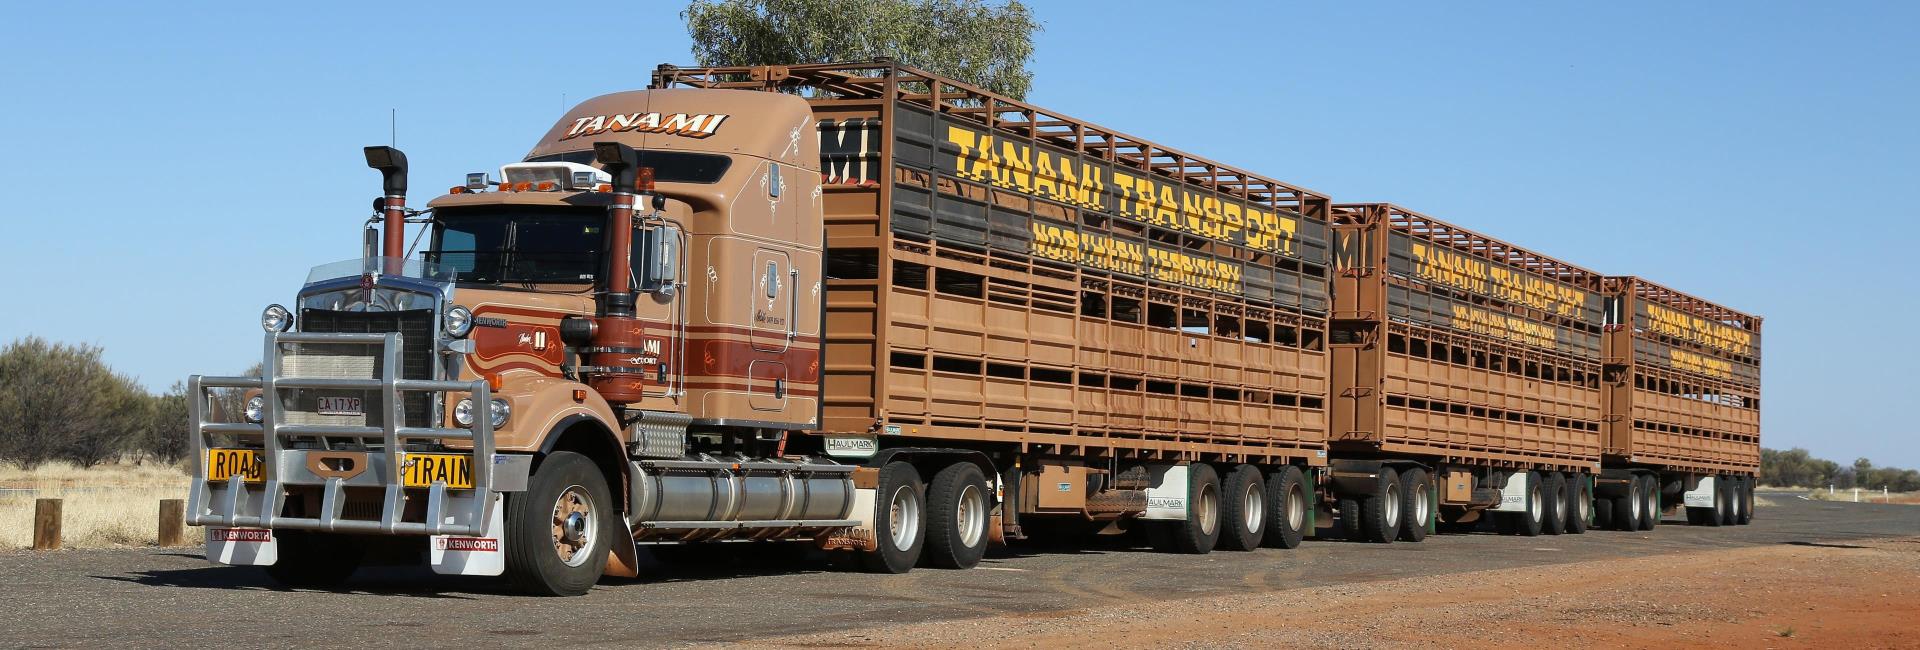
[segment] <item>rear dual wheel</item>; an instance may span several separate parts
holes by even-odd
[[[909,571],[917,564],[924,550],[926,541],[926,489],[917,470],[906,462],[892,462],[882,467],[877,479],[874,520],[874,528],[878,538],[875,550],[859,552],[859,562],[863,570],[873,573],[899,574]]]
[[[927,488],[928,519],[925,558],[932,566],[950,569],[965,569],[975,567],[984,556],[987,547],[990,516],[989,488],[983,471],[972,462],[959,462],[941,470]]]
[[[1229,472],[1222,486],[1222,518],[1225,529],[1218,542],[1219,549],[1249,551],[1259,547],[1268,531],[1271,507],[1270,498],[1260,471],[1252,465],[1241,464]]]
[[[1567,484],[1564,474],[1557,472],[1546,472],[1542,474],[1544,482],[1543,490],[1545,498],[1542,514],[1542,532],[1549,535],[1559,535],[1565,531],[1567,506],[1569,501]]]
[[[1568,474],[1567,493],[1570,501],[1566,510],[1566,521],[1564,532],[1571,534],[1582,534],[1588,530],[1589,522],[1593,516],[1594,501],[1591,490],[1592,482],[1589,475],[1583,474]]]
[[[1499,517],[1495,520],[1502,534],[1530,537],[1541,535],[1545,524],[1546,494],[1546,481],[1540,473],[1530,473],[1512,476],[1508,480],[1522,480],[1527,482],[1523,500],[1525,510],[1521,512],[1510,512],[1494,513]]]
[[[1276,548],[1292,549],[1299,546],[1305,534],[1307,512],[1310,507],[1304,473],[1296,466],[1285,466],[1269,475],[1265,483],[1268,496],[1269,514],[1267,525],[1268,531],[1262,538],[1263,545]]]
[[[1145,521],[1149,541],[1157,550],[1187,554],[1207,554],[1216,547],[1222,535],[1222,495],[1220,478],[1212,466],[1202,463],[1188,464],[1187,517],[1179,521]]]

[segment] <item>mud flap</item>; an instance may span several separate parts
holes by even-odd
[[[222,564],[240,566],[268,566],[277,563],[277,540],[271,530],[255,528],[222,528],[210,527],[205,530],[205,554],[207,559]]]
[[[1501,502],[1490,510],[1497,512],[1516,512],[1523,513],[1528,512],[1527,495],[1538,474],[1528,471],[1509,475],[1503,488]]]
[[[1138,518],[1142,520],[1183,521],[1188,518],[1189,465],[1149,465],[1151,485],[1146,489],[1147,509]]]
[[[503,508],[496,493],[493,504],[488,508],[490,513],[484,536],[478,537],[443,535],[432,535],[429,539],[429,563],[435,573],[446,575],[498,576],[504,573],[505,563],[503,548],[504,540]]]
[[[1692,508],[1717,508],[1716,487],[1717,478],[1713,476],[1702,476],[1695,488],[1683,493],[1683,505]]]
[[[608,576],[630,578],[638,577],[637,549],[631,530],[623,518],[613,530],[612,546],[602,573]]]

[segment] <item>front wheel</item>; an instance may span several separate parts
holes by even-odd
[[[527,491],[507,494],[504,516],[507,578],[517,589],[536,596],[569,596],[585,594],[603,573],[614,535],[611,528],[623,524],[618,517],[604,477],[592,462],[578,453],[562,451],[547,455],[531,478]]]
[[[989,490],[984,474],[976,464],[962,461],[940,470],[928,487],[927,500],[930,516],[927,526],[926,559],[936,568],[965,569],[975,567],[984,556],[987,547],[990,503],[988,498]]]

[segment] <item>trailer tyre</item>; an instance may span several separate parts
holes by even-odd
[[[926,541],[926,489],[917,470],[908,463],[896,461],[886,464],[879,473],[875,501],[874,527],[878,541],[876,550],[860,552],[862,570],[872,573],[900,574],[910,571],[922,555]]]
[[[1662,510],[1660,506],[1661,488],[1659,480],[1651,475],[1643,475],[1639,481],[1642,486],[1640,496],[1642,501],[1638,526],[1638,530],[1647,531],[1652,530],[1658,526],[1662,515]]]
[[[1193,463],[1188,466],[1189,486],[1187,502],[1187,517],[1184,521],[1174,522],[1168,531],[1171,535],[1171,547],[1176,552],[1186,554],[1205,554],[1211,552],[1220,541],[1222,530],[1222,494],[1219,476],[1212,466],[1204,463]]]
[[[1401,511],[1402,525],[1398,533],[1399,540],[1411,542],[1420,542],[1424,540],[1433,521],[1434,511],[1433,489],[1427,470],[1414,466],[1402,473],[1400,479],[1404,496]]]
[[[1522,513],[1510,513],[1510,517],[1516,520],[1514,524],[1515,534],[1527,537],[1539,536],[1543,531],[1546,505],[1546,489],[1544,477],[1535,471],[1526,494],[1526,511]]]
[[[1338,519],[1342,537],[1350,541],[1357,542],[1364,541],[1360,524],[1361,512],[1361,501],[1358,497],[1344,496],[1337,499]]]
[[[1259,469],[1251,465],[1241,464],[1229,472],[1222,487],[1221,519],[1223,530],[1217,546],[1226,550],[1249,551],[1259,547],[1267,531],[1273,507]]]
[[[1609,498],[1593,499],[1594,515],[1592,526],[1602,529],[1612,529],[1615,499]]]
[[[1567,511],[1565,532],[1569,534],[1582,534],[1588,530],[1590,519],[1593,515],[1594,501],[1591,490],[1592,483],[1588,474],[1569,474],[1568,494],[1570,501]]]
[[[281,585],[294,588],[330,588],[342,584],[358,569],[365,555],[361,545],[341,536],[324,533],[301,531],[273,531],[281,557],[275,564],[264,567],[268,576]]]
[[[1372,491],[1361,503],[1361,532],[1363,540],[1374,543],[1391,543],[1397,538],[1403,521],[1404,491],[1398,471],[1383,466],[1377,473]]]
[[[1268,547],[1290,549],[1298,547],[1304,538],[1309,505],[1304,473],[1297,467],[1289,465],[1281,468],[1267,477],[1266,484],[1269,508],[1267,531],[1263,538],[1263,545]]]
[[[958,462],[940,471],[927,488],[928,519],[925,557],[932,566],[950,569],[967,569],[976,566],[984,556],[987,546],[990,503],[989,498],[990,490],[983,472],[972,462]]]
[[[1739,497],[1742,505],[1741,511],[1737,521],[1737,525],[1749,525],[1753,517],[1753,508],[1755,497],[1755,479],[1751,477],[1742,477],[1740,484],[1741,488]]]
[[[1541,513],[1542,520],[1541,531],[1548,535],[1561,535],[1565,529],[1567,494],[1567,482],[1563,473],[1557,472],[1544,472],[1543,477],[1544,504]]]
[[[614,535],[610,530],[620,522],[603,476],[594,463],[578,453],[562,451],[549,454],[538,467],[524,492],[508,493],[504,508],[506,577],[518,590],[532,595],[568,596],[585,594],[603,573]]]
[[[1715,515],[1714,522],[1710,525],[1719,526],[1732,525],[1736,517],[1735,506],[1732,496],[1733,485],[1731,477],[1721,476],[1715,482]]]

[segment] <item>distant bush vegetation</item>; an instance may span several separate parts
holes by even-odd
[[[84,468],[119,459],[172,463],[180,461],[190,450],[187,435],[188,404],[184,383],[177,382],[159,396],[149,393],[131,378],[114,371],[102,361],[102,347],[84,344],[68,345],[30,336],[0,347],[0,461],[29,470],[52,461],[65,461]],[[239,395],[220,395],[215,410],[232,414]]]
[[[1849,467],[1829,460],[1813,458],[1806,449],[1794,448],[1786,451],[1763,449],[1761,456],[1761,484],[1776,486],[1822,487],[1830,485],[1840,489],[1860,488],[1879,489],[1884,488],[1892,491],[1905,492],[1920,490],[1920,470],[1885,467],[1874,467],[1868,458],[1859,458]]]

